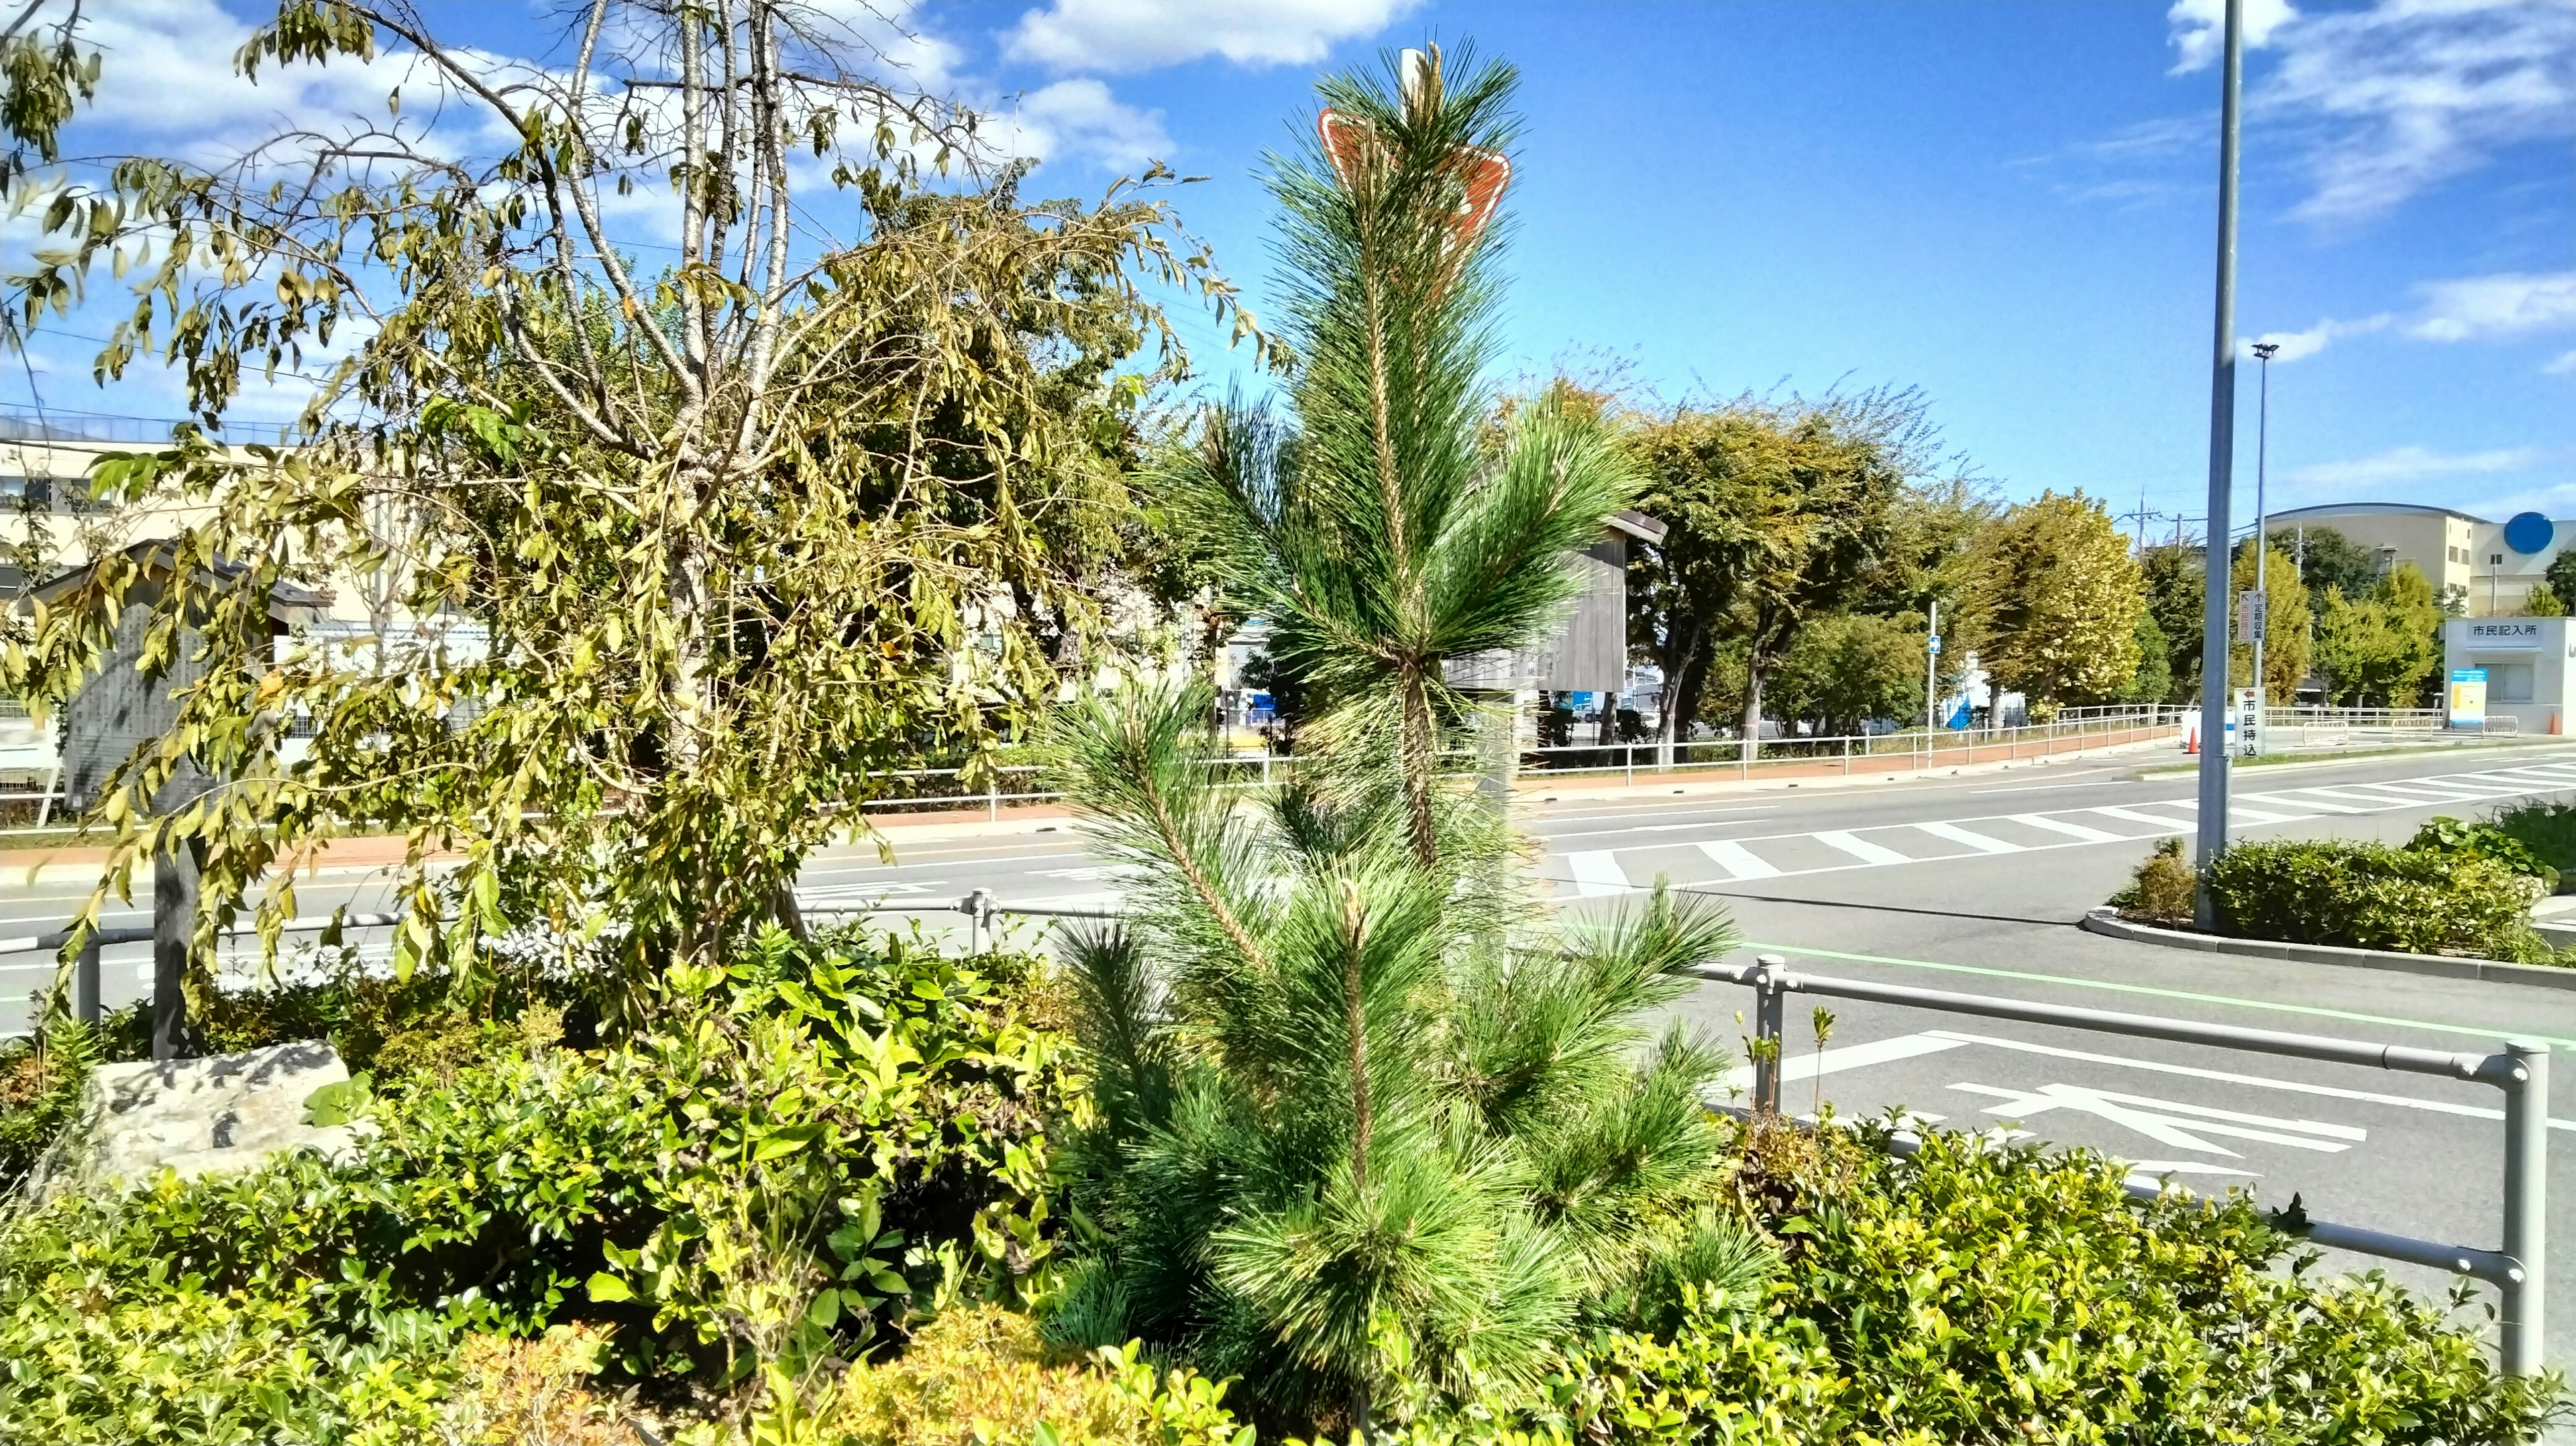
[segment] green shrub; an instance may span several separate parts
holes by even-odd
[[[2149,856],[2134,871],[2131,883],[2107,900],[2124,917],[2166,928],[2188,928],[2195,917],[2196,872],[2184,860],[2181,840],[2175,836],[2158,840]]]
[[[2171,1195],[2141,1210],[2125,1198],[2124,1167],[2082,1150],[2051,1156],[1934,1131],[1910,1160],[1868,1152],[1813,1177],[1793,1213],[1775,1221],[1793,1263],[1765,1311],[1722,1308],[1666,1342],[1624,1335],[1598,1341],[1544,1409],[1571,1435],[1589,1439],[1790,1443],[2105,1442],[2526,1442],[2565,1416],[2560,1379],[2503,1377],[2456,1313],[2418,1303],[2378,1274],[2320,1280],[2307,1253],[2277,1269],[2293,1246],[2241,1198],[2204,1202]]]
[[[1019,964],[990,956],[971,968],[896,944],[797,946],[774,934],[725,969],[677,970],[659,1023],[598,1055],[542,1047],[461,1068],[389,1096],[347,1091],[374,1131],[348,1164],[297,1155],[240,1176],[157,1183],[115,1199],[69,1199],[0,1219],[0,1441],[221,1441],[414,1439],[466,1334],[530,1337],[567,1322],[608,1328],[611,1370],[648,1386],[688,1375],[699,1390],[741,1383],[759,1361],[799,1363],[858,1351],[948,1301],[985,1294],[1009,1298],[1050,1256],[1045,1123],[1069,1104],[1059,1036],[1032,1019]]]
[[[2208,882],[2222,932],[2243,937],[2419,953],[2510,959],[2528,957],[2535,947],[2527,912],[2542,891],[2539,882],[2485,857],[2340,840],[2285,840],[2236,844],[2208,868]]]
[[[2491,821],[2494,828],[2521,844],[2528,852],[2562,876],[2562,882],[2576,874],[2576,802],[2534,801],[2498,811]]]
[[[2520,839],[2492,822],[2470,822],[2447,816],[2437,816],[2425,822],[2406,846],[2410,850],[2486,859],[2516,873],[2539,880],[2545,892],[2557,890],[2561,874]]]

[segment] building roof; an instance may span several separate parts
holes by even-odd
[[[2267,520],[2276,523],[2285,518],[2351,516],[2395,513],[2456,518],[2478,524],[2487,524],[2490,520],[2453,509],[2422,504],[2393,502],[2358,502],[2325,504],[2293,509],[2271,511]]]
[[[1660,543],[1668,532],[1668,524],[1631,509],[1615,513],[1610,520],[1610,526],[1613,530],[1645,542]]]
[[[271,587],[268,611],[273,622],[291,624],[309,621],[313,614],[329,607],[329,596],[283,580]],[[175,565],[175,545],[167,539],[145,539],[118,549],[142,565],[146,572],[167,574]],[[26,590],[48,603],[68,591],[91,572],[95,561],[73,568]],[[251,571],[248,564],[220,557],[209,567],[198,570],[199,582],[228,583]]]

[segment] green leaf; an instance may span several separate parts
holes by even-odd
[[[626,1281],[605,1271],[592,1274],[587,1283],[588,1297],[595,1303],[610,1303],[634,1300],[633,1291]]]
[[[372,1076],[366,1072],[361,1072],[346,1080],[322,1086],[307,1097],[304,1106],[305,1123],[317,1128],[329,1128],[345,1125],[362,1115],[372,1100]]]
[[[815,1295],[806,1312],[806,1319],[816,1327],[828,1329],[835,1324],[841,1312],[840,1294],[835,1289],[825,1288]]]
[[[764,1132],[756,1138],[752,1157],[755,1162],[763,1162],[784,1157],[813,1143],[826,1133],[828,1126],[818,1121],[776,1128]]]

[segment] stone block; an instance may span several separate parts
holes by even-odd
[[[166,1062],[135,1062],[101,1065],[88,1081],[77,1113],[37,1167],[28,1187],[35,1199],[146,1183],[166,1166],[184,1177],[253,1168],[280,1151],[307,1147],[338,1158],[355,1145],[351,1126],[316,1127],[305,1122],[305,1103],[316,1090],[350,1079],[345,1064],[327,1043],[303,1040],[236,1054]]]

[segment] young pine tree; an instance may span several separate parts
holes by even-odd
[[[1091,1345],[1140,1337],[1242,1381],[1273,1426],[1351,1428],[1535,1380],[1569,1331],[1586,1321],[1669,1329],[1681,1302],[1759,1283],[1770,1259],[1754,1237],[1704,1206],[1720,1168],[1720,1137],[1702,1101],[1726,1061],[1684,1028],[1648,1025],[1691,988],[1686,970],[1732,945],[1727,916],[1656,893],[1641,909],[1585,931],[1546,926],[1526,895],[1509,831],[1437,764],[1470,711],[1444,677],[1449,658],[1536,643],[1569,596],[1563,556],[1598,536],[1629,482],[1598,422],[1558,397],[1520,406],[1501,430],[1481,379],[1493,303],[1488,230],[1472,222],[1493,199],[1512,73],[1496,64],[1450,79],[1437,52],[1405,59],[1393,85],[1353,76],[1326,81],[1325,142],[1281,168],[1295,423],[1240,405],[1215,411],[1166,481],[1233,583],[1235,609],[1272,620],[1272,654],[1325,704],[1293,785],[1249,796],[1212,753],[1204,687],[1144,684],[1067,708],[1053,733],[1064,788],[1132,878],[1126,924],[1070,943],[1098,1112],[1071,1150],[1087,1256],[1050,1322],[1058,1338]]]

